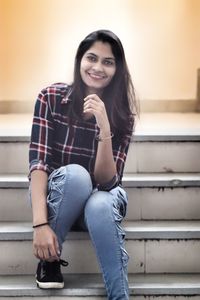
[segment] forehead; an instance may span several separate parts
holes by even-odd
[[[88,53],[92,53],[98,56],[110,58],[114,58],[114,54],[113,56],[111,45],[107,42],[97,41],[85,52]]]

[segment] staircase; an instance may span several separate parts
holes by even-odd
[[[126,233],[126,248],[130,255],[129,267],[130,299],[141,300],[161,299],[166,300],[200,299],[200,113],[143,113],[139,122],[129,150],[123,182],[125,188],[129,196],[129,202],[128,211],[124,225]],[[106,299],[105,292],[94,252],[88,234],[79,232],[71,232],[65,243],[62,257],[69,261],[69,266],[65,275],[65,288],[61,290],[40,290],[35,286],[34,275],[37,262],[32,253],[32,236],[31,211],[28,201],[28,146],[30,135],[32,116],[28,114],[0,115],[0,296],[1,300],[7,300],[15,298],[25,300],[36,299],[45,300],[50,299],[59,300],[66,299],[79,300],[86,299],[91,300]]]

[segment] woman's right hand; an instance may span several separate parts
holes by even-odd
[[[33,239],[33,248],[34,254],[38,259],[42,260],[46,260],[50,261],[59,260],[60,252],[59,246],[56,234],[54,232],[49,225],[45,225],[40,227],[34,228]]]

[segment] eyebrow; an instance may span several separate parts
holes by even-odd
[[[105,57],[104,59],[108,60],[112,60],[115,61],[115,58],[113,57]],[[87,56],[88,54],[93,56],[98,57],[97,55],[91,52],[89,52],[88,51]]]

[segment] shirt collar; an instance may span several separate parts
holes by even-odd
[[[67,104],[67,103],[72,101],[72,99],[70,99],[70,97],[72,93],[72,88],[71,87],[67,89],[67,93],[66,91],[62,93],[64,97],[62,98],[61,103],[62,104]]]

